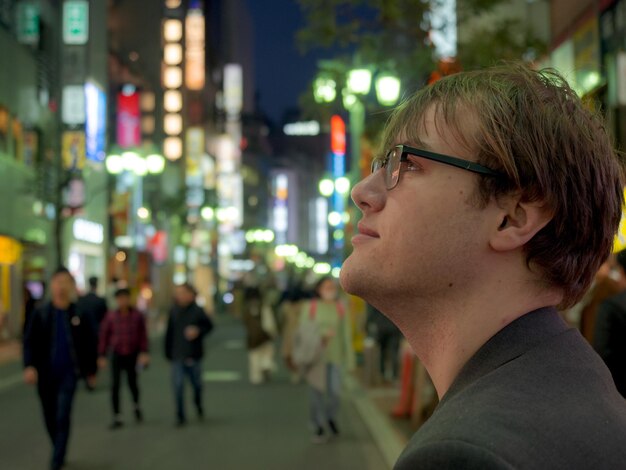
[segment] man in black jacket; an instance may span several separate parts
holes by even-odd
[[[98,279],[95,275],[88,278],[89,288],[89,292],[80,298],[78,302],[79,309],[90,319],[95,329],[98,334],[100,325],[102,322],[108,311],[107,303],[105,299],[97,294],[98,283]]]
[[[26,330],[23,347],[24,379],[27,384],[36,385],[43,410],[45,424],[53,446],[51,469],[60,469],[64,464],[70,429],[70,422],[73,399],[79,378],[84,378],[92,384],[97,368],[96,336],[91,324],[78,310],[74,302],[76,288],[74,279],[67,269],[59,268],[53,275],[50,283],[51,301],[34,312]]]
[[[626,401],[620,396],[605,365],[577,330],[570,328],[556,311],[579,302],[611,250],[622,214],[624,179],[621,165],[600,117],[589,111],[562,77],[550,70],[535,71],[521,65],[508,65],[449,75],[420,90],[394,111],[382,136],[380,157],[373,161],[371,174],[352,188],[352,198],[363,214],[352,242],[353,250],[341,269],[341,284],[347,292],[363,297],[398,326],[429,373],[441,402],[427,422],[417,431],[396,464],[396,469],[602,469],[626,467]]]
[[[201,363],[203,355],[203,339],[213,328],[213,323],[202,308],[195,302],[197,293],[195,289],[191,284],[186,283],[175,287],[175,304],[170,312],[165,341],[165,355],[172,364],[172,378],[177,410],[177,425],[182,427],[186,422],[184,403],[184,377],[188,377],[194,389],[194,399],[198,416],[203,419]]]

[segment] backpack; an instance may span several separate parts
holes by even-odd
[[[316,307],[317,307],[315,299],[311,301],[309,314],[306,318],[301,320],[296,330],[293,341],[292,358],[294,364],[300,368],[308,368],[317,362],[323,350],[322,339],[318,324],[315,320]],[[344,314],[343,306],[337,301],[337,307],[340,317]]]

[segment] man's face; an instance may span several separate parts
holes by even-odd
[[[52,277],[50,285],[51,297],[54,304],[66,304],[75,298],[75,284],[73,278],[67,273],[59,273]]]
[[[194,299],[194,295],[187,288],[183,286],[177,286],[175,292],[175,300],[178,305],[184,307],[192,303]]]
[[[123,310],[125,310],[129,308],[130,304],[130,296],[126,294],[121,294],[116,297],[116,301],[117,303],[118,309]]]
[[[387,191],[382,169],[354,186],[351,196],[363,214],[359,227],[359,233],[353,240],[353,253],[345,260],[341,273],[341,284],[346,291],[362,297],[393,317],[394,305],[409,304],[416,297],[435,300],[457,293],[471,283],[478,262],[488,251],[488,235],[491,228],[485,221],[485,213],[491,209],[479,209],[474,202],[479,177],[472,173],[437,162],[409,156],[396,187]],[[422,142],[409,144],[440,153],[476,161],[475,157],[441,121],[435,128],[435,114],[432,106],[426,113],[423,128],[420,134]],[[396,144],[404,143],[401,135]]]

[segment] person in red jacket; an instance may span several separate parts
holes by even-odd
[[[120,413],[120,383],[122,371],[126,373],[134,404],[134,413],[137,422],[142,422],[143,416],[139,402],[140,395],[137,379],[137,369],[146,367],[149,362],[147,333],[144,315],[132,305],[130,292],[126,287],[116,290],[115,297],[118,306],[117,310],[108,312],[101,325],[99,340],[99,355],[98,364],[101,369],[107,366],[107,356],[111,356],[112,377],[111,397],[114,417],[111,428],[116,429],[123,425]]]

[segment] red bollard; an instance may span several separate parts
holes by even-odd
[[[411,416],[412,412],[414,389],[414,382],[413,378],[414,362],[415,357],[413,352],[409,346],[405,344],[402,350],[401,383],[401,393],[398,401],[392,412],[392,416],[399,418],[406,418]]]

